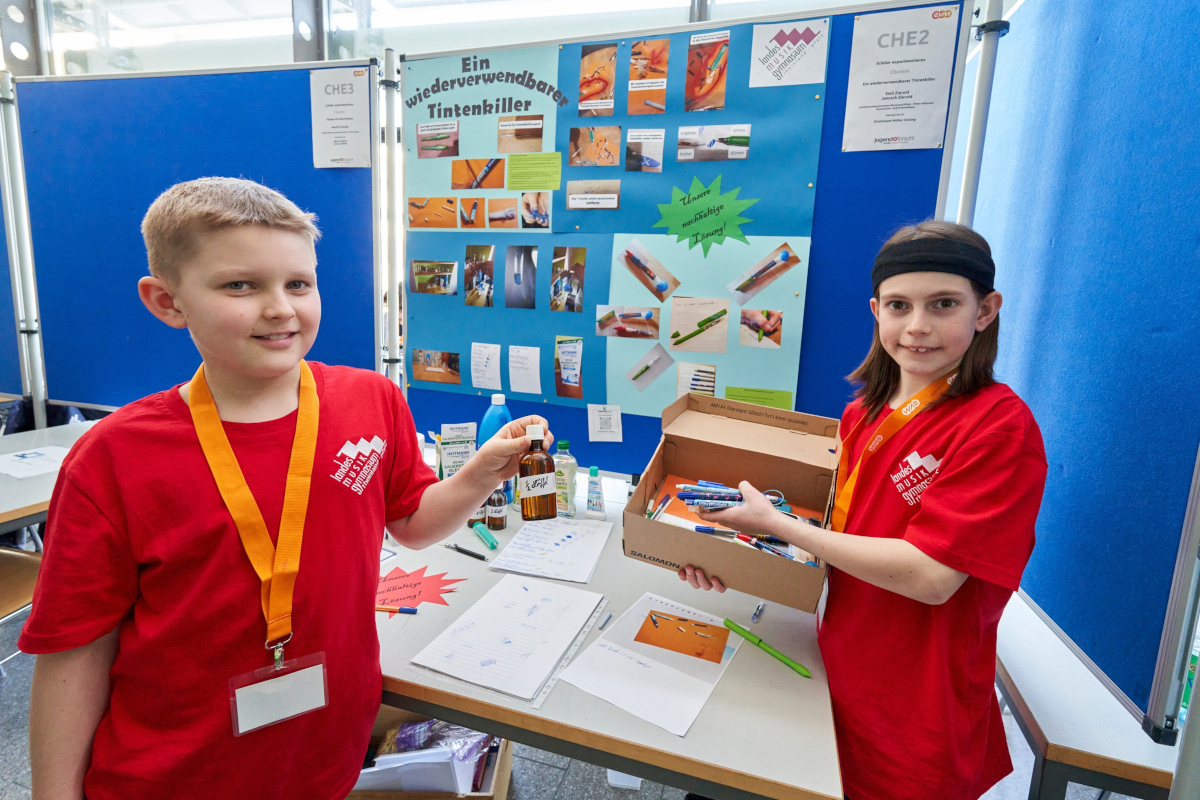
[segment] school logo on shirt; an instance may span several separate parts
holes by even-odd
[[[890,475],[895,486],[909,506],[915,506],[920,500],[921,495],[937,474],[941,462],[932,455],[919,456],[918,451],[914,451],[899,462],[898,471]]]
[[[361,496],[377,469],[387,446],[386,441],[375,435],[370,442],[360,437],[357,443],[348,440],[334,459],[338,469],[329,476]]]

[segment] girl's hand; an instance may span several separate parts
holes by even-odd
[[[767,534],[773,533],[772,527],[782,519],[780,514],[766,497],[746,481],[742,481],[738,487],[744,499],[743,505],[714,511],[708,511],[698,508],[696,512],[700,518],[707,522],[744,533]]]
[[[688,582],[694,589],[702,589],[706,591],[715,589],[719,593],[726,592],[726,587],[716,577],[708,578],[702,570],[689,565],[678,571],[679,579]]]
[[[553,441],[547,422],[543,417],[533,415],[509,423],[481,446],[472,461],[478,461],[478,468],[483,471],[485,480],[493,484],[498,484],[516,474],[519,460],[530,449],[530,441],[526,434],[527,427],[531,425],[542,425],[545,433],[543,442]]]

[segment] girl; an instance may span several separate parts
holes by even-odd
[[[836,500],[830,531],[780,515],[757,489],[742,481],[743,506],[702,515],[720,526],[780,537],[826,561],[830,568],[827,602],[818,633],[833,704],[845,793],[852,800],[974,800],[1012,770],[994,685],[997,625],[1030,554],[1047,470],[1041,435],[1029,408],[1011,389],[993,379],[1002,297],[993,289],[994,267],[987,241],[968,228],[939,220],[902,228],[883,245],[872,271],[875,336],[868,356],[849,378],[861,386],[841,417]],[[695,588],[725,590],[719,579],[688,566],[678,574]]]

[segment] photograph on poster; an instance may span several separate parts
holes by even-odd
[[[632,239],[624,252],[614,253],[614,257],[619,263],[623,264],[636,279],[662,303],[678,288],[680,282],[655,258],[647,250],[637,239]]]
[[[661,344],[656,343],[653,348],[637,361],[630,370],[625,373],[625,378],[630,381],[639,392],[643,391],[676,362]]]
[[[567,181],[567,208],[575,210],[604,209],[619,209],[621,180],[587,180],[585,181]]]
[[[505,188],[505,158],[493,158],[489,159],[459,159],[451,162],[451,190],[500,189]]]
[[[685,87],[684,111],[722,110],[725,106],[727,64],[729,60],[729,30],[694,35],[690,36]]]
[[[710,161],[747,159],[749,152],[751,124],[689,127],[678,128],[677,161]]]
[[[523,192],[520,199],[520,211],[521,227],[527,229],[546,229],[550,227],[551,192],[546,191]]]
[[[578,247],[557,247],[553,249],[551,280],[551,294],[550,309],[556,311],[583,312],[583,291],[587,249]]]
[[[570,128],[568,166],[618,166],[621,137],[621,126],[590,126]]]
[[[794,249],[784,242],[747,270],[732,281],[726,288],[739,306],[743,306],[764,289],[795,266],[800,263],[800,258]]]
[[[412,378],[419,381],[423,381],[461,385],[460,364],[460,353],[424,350],[413,350]]]
[[[432,261],[410,260],[409,291],[421,294],[444,295],[457,295],[457,262],[443,261]]]
[[[535,245],[507,246],[505,285],[505,308],[535,309],[536,293],[536,270],[538,249]]]
[[[770,349],[778,349],[781,345],[782,323],[783,312],[776,310],[760,310],[742,309],[739,335],[739,344],[743,346],[758,347]]]
[[[480,197],[458,199],[459,227],[463,229],[480,229],[485,227],[485,199]]]
[[[535,153],[542,152],[543,142],[543,115],[500,116],[497,123],[498,133],[497,153]]]
[[[595,335],[628,338],[657,339],[659,335],[659,329],[661,312],[659,308],[604,305],[598,305],[596,311],[597,322]]]
[[[465,305],[476,307],[492,307],[494,290],[493,277],[494,257],[495,247],[491,245],[467,245],[463,273],[465,292]]]
[[[729,326],[729,301],[711,298],[697,298],[674,296],[671,301],[670,349],[694,352],[725,353]]]
[[[716,365],[691,363],[680,361],[678,365],[677,376],[676,399],[690,393],[715,397],[716,387]]]
[[[556,395],[565,398],[582,399],[583,393],[581,376],[583,352],[583,338],[568,336],[556,336],[554,368]]]
[[[410,228],[457,228],[456,198],[452,197],[423,197],[408,199],[408,220]]]
[[[650,609],[633,640],[638,642],[714,663],[720,663],[730,631],[727,627],[702,622],[683,616]]]
[[[662,168],[665,134],[665,129],[629,129],[627,133],[625,159],[625,171],[635,172],[662,173]]]
[[[459,153],[458,145],[459,141],[459,126],[457,121],[448,121],[444,122],[420,123],[416,125],[418,151],[418,159],[448,157],[456,157]]]
[[[614,95],[616,68],[617,43],[584,45],[581,51],[579,97],[578,107],[580,116],[612,116],[614,108]]]
[[[670,39],[663,39],[635,41],[631,48],[628,93],[628,114],[633,115],[666,113],[666,85],[668,70]]]
[[[517,210],[518,198],[487,198],[487,224],[489,228],[505,228],[514,229],[519,227]]]

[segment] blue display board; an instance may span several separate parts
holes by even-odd
[[[998,374],[1029,404],[1042,430],[1049,468],[1034,550],[1021,586],[1140,709],[1147,709],[1200,435],[1200,347],[1198,226],[1194,200],[1200,180],[1200,162],[1195,157],[1198,86],[1191,52],[1170,47],[1145,49],[1145,43],[1190,21],[1195,5],[1178,1],[1156,4],[1122,2],[1069,9],[1047,0],[1026,0],[1000,43],[974,225],[991,242],[997,266],[996,288],[1004,294]],[[969,105],[977,64],[970,61],[963,95]],[[961,112],[957,142],[965,142],[968,123]],[[1118,114],[1103,100],[1124,97]]]
[[[853,391],[845,379],[868,351],[872,334],[870,268],[879,247],[898,227],[934,216],[944,157],[942,149],[847,153],[841,151],[854,16],[797,14],[795,21],[828,19],[826,67],[823,84],[746,89],[754,23],[694,26],[683,32],[629,34],[554,48],[558,68],[550,75],[543,48],[531,48],[539,64],[520,67],[519,50],[467,53],[437,62],[462,61],[463,69],[436,71],[411,56],[406,68],[405,140],[412,146],[456,145],[449,156],[418,159],[410,148],[407,165],[419,168],[418,187],[406,186],[408,206],[407,258],[457,263],[458,294],[444,298],[409,291],[409,352],[423,348],[461,354],[460,385],[448,387],[417,380],[410,382],[409,399],[420,430],[436,430],[439,423],[480,419],[490,391],[472,388],[468,363],[472,341],[504,344],[502,380],[514,414],[537,412],[547,416],[556,435],[567,435],[579,460],[613,470],[638,471],[647,463],[660,436],[658,416],[623,413],[625,441],[619,445],[587,442],[584,403],[613,402],[611,352],[607,337],[597,336],[595,306],[626,301],[609,299],[614,234],[660,235],[658,205],[669,202],[672,186],[687,193],[692,175],[708,186],[720,174],[723,193],[738,188],[742,197],[760,201],[745,211],[741,232],[749,237],[810,237],[806,281],[793,292],[802,302],[799,357],[779,369],[794,376],[783,389],[793,393],[791,408],[838,417]],[[461,210],[443,158],[482,158],[457,143],[469,141],[486,106],[461,119],[451,135],[422,142],[421,135],[439,136],[443,112],[466,87],[442,80],[476,73],[480,58],[489,58],[489,71],[528,71],[545,95],[513,114],[542,114],[547,129],[544,150],[565,152],[561,189],[554,192],[550,215],[553,232],[462,230],[459,224],[421,211],[442,208],[452,220]],[[684,112],[679,105],[684,92],[692,35],[729,30],[728,90],[723,110]],[[636,42],[669,38],[666,114],[629,115],[628,66]],[[676,163],[676,131],[683,126],[744,124],[752,125],[749,160]],[[588,246],[583,314],[565,314],[544,308],[555,245]],[[539,245],[537,305],[533,310],[503,307],[504,249],[509,244]],[[579,81],[592,68],[587,57],[603,45],[615,45],[616,81],[612,116],[580,116]],[[494,307],[464,309],[463,253],[468,245],[495,245]],[[553,336],[577,332],[585,337],[582,399],[560,398],[554,393]],[[622,130],[616,166],[601,169],[569,163],[576,144],[571,127],[620,125]],[[625,147],[629,128],[665,128],[663,174],[627,172]],[[541,345],[541,397],[511,393],[507,368],[509,343]],[[621,180],[620,213],[568,208],[569,181]],[[499,82],[491,88],[502,112],[513,99],[535,96],[523,87]],[[473,193],[486,200],[521,193],[483,190]],[[707,263],[696,246],[687,256],[700,270]],[[669,307],[646,294],[645,305]],[[746,247],[730,239],[715,248]],[[438,88],[415,100],[412,88],[429,90]],[[447,203],[441,204],[434,187],[439,185]],[[803,139],[810,129],[820,138]]]
[[[11,280],[0,279],[0,334],[0,392],[18,395],[23,392],[20,370],[19,348],[11,287]],[[7,238],[3,225],[0,225],[0,263],[4,277],[8,278],[8,263]]]
[[[148,272],[140,220],[155,198],[174,183],[206,176],[250,178],[278,190],[305,209],[316,213],[323,237],[316,247],[323,309],[322,331],[309,357],[314,360],[374,369],[375,359],[372,197],[371,169],[314,169],[308,68],[284,69],[251,72],[92,79],[21,80],[17,86],[25,159],[49,393],[51,399],[117,406],[189,379],[201,360],[186,331],[172,330],[151,316],[139,301],[135,282]]]

